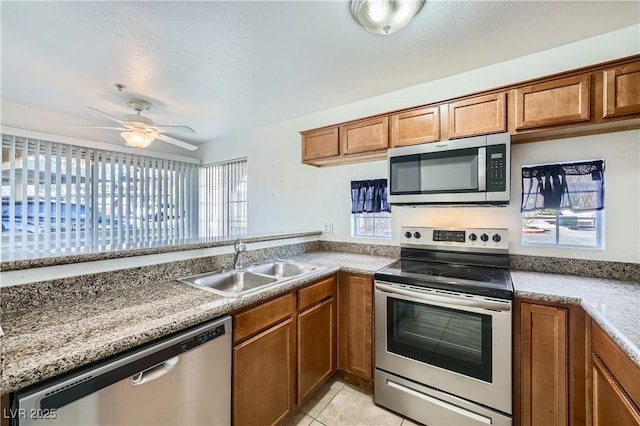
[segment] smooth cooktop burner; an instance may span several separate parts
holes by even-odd
[[[507,269],[466,265],[462,264],[430,262],[419,260],[399,260],[376,272],[374,278],[378,280],[401,283],[411,285],[448,290],[500,298],[512,299],[514,294],[510,275]]]

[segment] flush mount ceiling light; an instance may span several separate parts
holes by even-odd
[[[368,31],[375,34],[384,35],[391,34],[401,29],[408,24],[411,19],[419,12],[424,5],[425,0],[351,0],[351,13],[356,22],[358,23]]]

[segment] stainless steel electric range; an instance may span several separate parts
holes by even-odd
[[[375,273],[375,403],[430,426],[455,425],[512,425],[512,310],[513,288],[508,268],[508,234],[506,229],[448,229],[417,227],[402,227],[401,259]]]

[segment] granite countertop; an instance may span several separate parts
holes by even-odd
[[[511,271],[512,278],[516,297],[527,299],[582,306],[589,315],[620,347],[632,360],[640,368],[640,310],[638,306],[640,302],[640,282],[633,282],[568,275],[518,271]]]
[[[158,282],[153,285],[119,285],[116,290],[89,298],[73,299],[71,296],[67,304],[49,303],[45,300],[35,300],[32,306],[20,311],[2,312],[2,324],[4,336],[0,337],[1,353],[1,367],[0,394],[11,392],[93,362],[211,319],[236,311],[265,299],[287,292],[294,288],[333,274],[342,268],[348,272],[369,275],[396,259],[384,257],[322,252],[294,256],[292,260],[325,267],[302,278],[290,280],[240,298],[225,298],[174,280]]]
[[[37,300],[28,309],[3,313],[2,324],[5,335],[0,340],[2,347],[2,377],[0,383],[0,394],[19,389],[200,323],[233,312],[342,270],[351,273],[368,275],[396,260],[395,258],[334,252],[311,252],[290,257],[295,261],[313,264],[325,267],[300,279],[293,279],[241,298],[225,298],[174,280],[168,280],[145,286],[134,283],[91,298],[70,299],[65,305]],[[636,305],[640,297],[640,283],[636,283],[562,275],[511,271],[516,297],[583,306],[590,315],[614,339],[636,364],[640,365],[640,317]]]

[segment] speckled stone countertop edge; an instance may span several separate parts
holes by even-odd
[[[60,365],[61,360],[35,365],[26,365],[22,368],[6,369],[6,364],[2,365],[2,380],[0,384],[0,393],[11,392],[115,354],[126,351],[159,338],[175,333],[202,322],[227,314],[231,314],[259,302],[272,298],[296,288],[341,271],[356,274],[370,276],[386,262],[392,260],[388,258],[354,254],[337,254],[336,259],[326,253],[312,253],[293,257],[305,260],[320,256],[327,261],[322,269],[302,278],[286,281],[274,287],[239,298],[212,298],[213,302],[190,309],[182,313],[168,317],[158,317],[158,323],[148,330],[119,338],[116,342],[110,342],[98,348],[88,348],[77,354],[70,354],[66,359],[62,359],[65,363],[61,370]],[[600,325],[603,329],[635,363],[640,366],[640,349],[631,341],[595,307],[580,297],[575,297],[534,290],[520,290],[514,281],[514,297],[565,304],[582,306],[590,317]],[[4,338],[0,338],[1,351],[4,355]],[[353,266],[351,262],[362,263],[363,267]],[[370,258],[372,262],[368,264],[363,258]],[[26,374],[30,377],[19,377]]]
[[[587,313],[604,331],[635,364],[640,368],[640,348],[628,339],[624,334],[590,303],[583,300],[580,304]]]
[[[251,236],[228,239],[196,241],[179,245],[173,244],[161,245],[153,247],[147,247],[98,252],[77,253],[56,255],[45,257],[39,257],[20,259],[11,259],[11,254],[5,255],[9,260],[0,261],[0,271],[5,272],[33,268],[71,264],[103,260],[118,259],[130,257],[202,249],[231,245],[240,238],[244,243],[252,243],[302,237],[321,235],[322,231],[299,231],[301,232],[276,233],[269,235],[263,235]]]
[[[265,300],[273,298],[309,283],[334,274],[339,271],[341,267],[322,267],[317,271],[303,277],[285,281],[273,287],[268,287],[263,290],[238,298],[212,297],[213,301],[204,305],[196,306],[182,313],[168,317],[159,317],[158,322],[154,327],[128,335],[119,336],[116,341],[105,342],[99,346],[88,347],[73,353],[59,353],[57,357],[52,359],[44,359],[40,357],[33,357],[20,365],[8,369],[6,364],[2,365],[0,388],[0,394],[16,391],[37,383],[131,349],[215,318],[228,315]],[[0,353],[4,353],[4,338],[0,338]],[[360,269],[358,273],[372,275],[373,271]],[[188,285],[175,280],[169,280],[178,282],[182,285]]]
[[[580,297],[576,297],[551,294],[547,292],[523,291],[516,288],[516,284],[514,284],[514,298],[518,298],[530,300],[569,305],[573,305],[582,307],[590,318],[596,322],[605,332],[636,365],[640,368],[640,348],[632,342],[621,332],[617,326],[610,321],[590,302]]]

